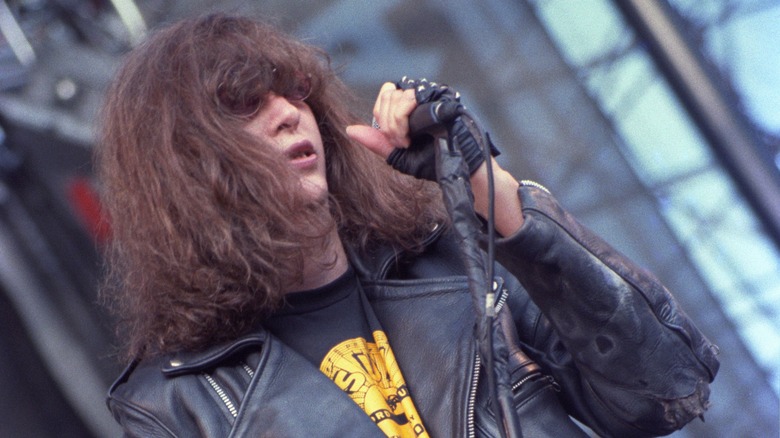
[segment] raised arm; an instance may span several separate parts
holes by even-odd
[[[388,82],[381,87],[374,106],[373,113],[376,125],[372,127],[367,125],[354,125],[347,127],[347,133],[351,138],[385,159],[397,148],[408,148],[410,144],[408,119],[417,104],[414,89],[398,89],[394,83]],[[495,229],[501,236],[508,236],[514,233],[521,227],[523,220],[520,201],[517,195],[519,184],[512,175],[500,167],[495,160],[491,160],[495,185]],[[471,185],[475,200],[474,208],[479,215],[486,219],[488,212],[488,182],[487,163],[483,162],[471,175]]]

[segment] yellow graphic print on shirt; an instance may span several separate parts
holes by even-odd
[[[373,332],[374,343],[368,342],[362,337],[345,340],[334,347],[327,353],[320,366],[320,370],[332,380],[361,407],[388,437],[429,437],[412,401],[400,370],[384,332],[378,330]]]

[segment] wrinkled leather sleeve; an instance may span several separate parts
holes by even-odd
[[[533,301],[510,302],[522,341],[531,356],[560,382],[563,402],[574,416],[603,436],[645,436],[664,435],[680,428],[705,411],[708,405],[709,385],[718,370],[717,348],[704,337],[680,308],[670,293],[649,273],[633,264],[588,230],[562,209],[555,199],[541,189],[523,186],[519,189],[525,221],[519,232],[496,243],[497,260],[519,279]]]

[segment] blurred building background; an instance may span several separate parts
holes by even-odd
[[[619,249],[660,276],[706,335],[721,347],[721,371],[713,386],[712,405],[705,422],[696,421],[674,437],[777,437],[779,424],[780,352],[780,101],[780,3],[776,0],[282,0],[235,1],[175,0],[0,0],[0,390],[0,437],[99,437],[120,435],[103,402],[106,389],[121,367],[115,360],[110,320],[98,301],[96,287],[100,274],[99,249],[108,232],[100,222],[90,158],[102,94],[121,56],[157,26],[178,18],[217,9],[268,17],[292,33],[326,49],[344,78],[364,97],[367,119],[378,85],[405,75],[434,79],[457,87],[504,151],[499,160],[519,178],[536,180],[549,188],[568,209]]]

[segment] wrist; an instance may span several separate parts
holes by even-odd
[[[495,160],[491,159],[494,182],[495,229],[501,236],[508,236],[514,234],[523,224],[522,208],[518,194],[519,182],[508,172],[499,166]],[[477,214],[484,218],[488,218],[488,180],[487,163],[483,163],[471,176],[471,186],[474,197],[474,207]]]

